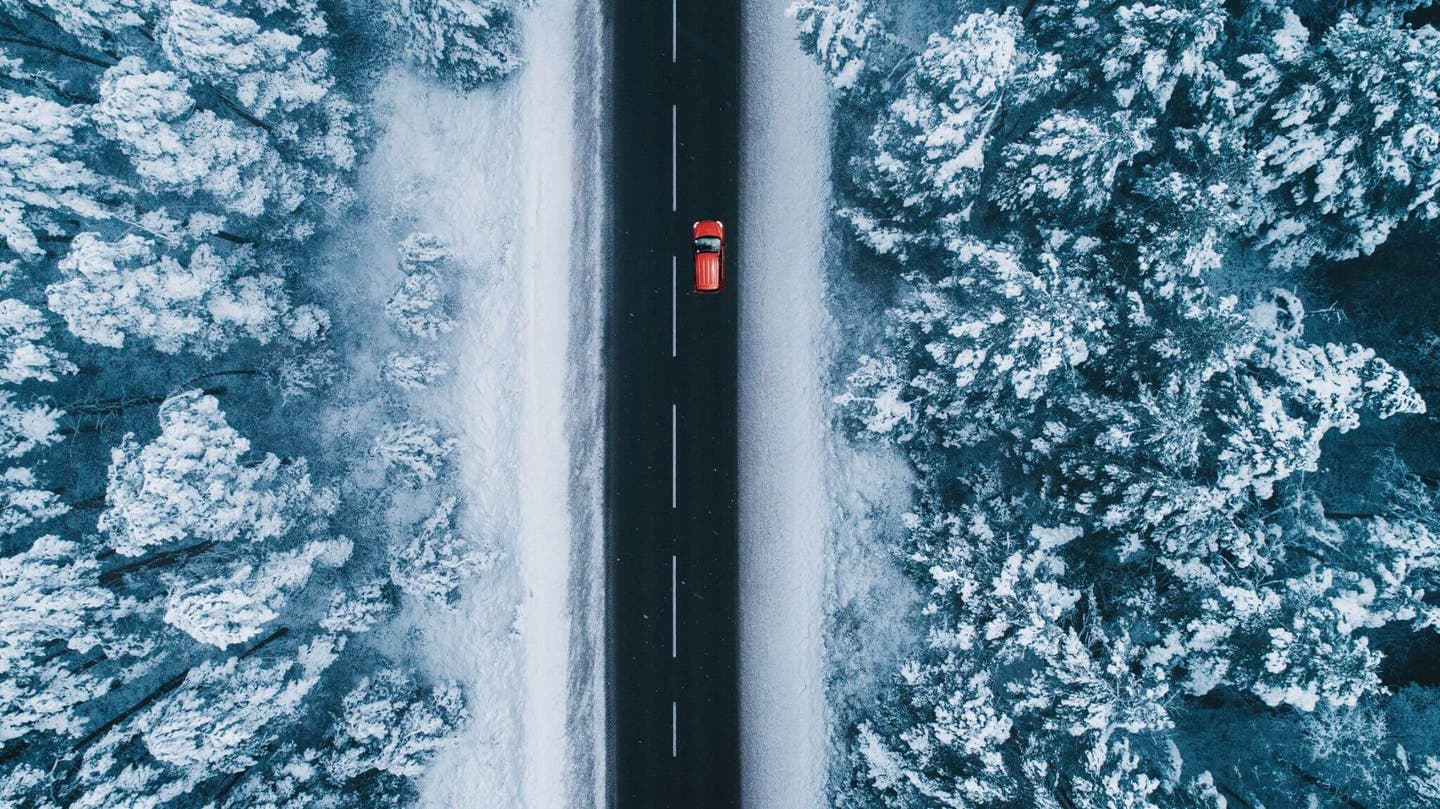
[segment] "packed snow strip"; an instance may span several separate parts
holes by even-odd
[[[568,590],[570,642],[567,677],[565,781],[566,807],[605,806],[607,801],[606,616],[604,477],[604,323],[608,285],[600,278],[593,283],[569,284],[570,294],[566,427],[570,454],[569,498],[571,534]],[[610,99],[610,62],[603,4],[573,3],[573,29],[570,41],[572,74],[566,84],[573,88],[574,109],[571,115],[572,209],[569,246],[575,255],[599,255],[610,226],[608,173],[605,167]],[[546,37],[558,35],[545,27]],[[563,270],[556,278],[569,277]]]
[[[830,506],[826,488],[828,430],[822,386],[825,377],[823,245],[828,205],[829,106],[824,75],[795,44],[793,23],[783,15],[789,0],[748,0],[744,9],[747,90],[744,98],[740,219],[744,234],[737,262],[741,300],[739,405],[740,461],[740,676],[743,804],[747,807],[823,807],[827,736],[822,635]]]
[[[574,284],[573,267],[601,254],[600,223],[592,214],[602,207],[597,179],[600,169],[594,100],[601,80],[598,7],[573,0],[552,0],[529,9],[521,18],[529,62],[520,75],[522,203],[518,268],[524,287],[523,401],[520,422],[520,567],[525,590],[519,619],[524,648],[524,805],[530,809],[559,809],[593,803],[599,795],[598,741],[604,726],[596,680],[603,671],[603,655],[598,653],[603,612],[595,601],[603,592],[600,448],[594,445],[601,416],[599,363],[600,283]],[[581,567],[572,571],[572,553]]]
[[[458,437],[461,488],[468,494],[468,527],[474,535],[503,548],[503,559],[467,590],[456,611],[417,610],[411,615],[434,674],[465,683],[474,719],[465,737],[437,758],[423,785],[422,806],[470,807],[480,795],[492,806],[559,807],[592,803],[604,779],[594,766],[603,717],[574,723],[580,738],[572,739],[566,707],[597,713],[604,705],[589,699],[600,671],[599,596],[598,537],[583,536],[572,570],[572,533],[581,534],[599,519],[598,449],[571,442],[599,417],[599,292],[573,297],[567,274],[572,250],[584,250],[583,240],[555,239],[553,233],[597,234],[597,221],[576,221],[574,188],[599,194],[594,178],[576,176],[578,148],[596,149],[598,139],[571,133],[577,113],[573,39],[582,31],[593,32],[593,11],[556,1],[525,13],[529,61],[515,80],[458,95],[400,72],[390,78],[379,93],[383,134],[365,171],[364,190],[378,212],[402,210],[418,227],[447,241],[468,271],[461,285],[453,382],[433,406]],[[572,622],[574,598],[585,621]],[[596,44],[579,50],[588,58],[599,50]]]

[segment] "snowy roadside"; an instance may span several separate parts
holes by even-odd
[[[520,559],[525,592],[519,619],[525,651],[524,805],[529,809],[601,806],[604,793],[603,446],[602,310],[604,285],[598,277],[576,284],[574,269],[602,254],[605,209],[600,140],[605,76],[600,5],[576,0],[551,0],[538,4],[521,18],[528,62],[520,77],[521,117],[522,212],[519,271],[525,285],[524,399],[521,408]]]
[[[825,77],[795,43],[793,22],[783,15],[790,0],[747,0],[743,14],[746,89],[743,104],[740,219],[743,232],[736,267],[746,280],[740,286],[739,428],[740,440],[740,680],[743,804],[750,809],[823,807],[828,738],[825,697],[824,628],[831,512],[825,477],[830,449],[824,383],[826,378],[824,240],[828,227],[829,107]]]
[[[513,79],[460,95],[399,71],[377,93],[378,142],[363,172],[361,190],[379,224],[398,213],[451,243],[466,274],[459,285],[452,378],[429,408],[458,438],[459,485],[466,496],[468,532],[502,551],[498,563],[467,588],[456,610],[412,609],[409,620],[432,674],[464,683],[474,719],[466,735],[436,759],[423,781],[421,806],[449,809],[477,805],[540,808],[594,805],[603,791],[603,624],[598,423],[601,417],[600,337],[601,289],[571,290],[571,254],[585,254],[603,228],[599,171],[600,10],[577,0],[550,0],[521,14],[527,63]]]

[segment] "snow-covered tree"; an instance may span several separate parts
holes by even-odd
[[[400,802],[400,796],[392,796],[384,786],[365,785],[364,798],[341,789],[324,775],[320,750],[309,748],[297,751],[287,746],[271,756],[271,760],[278,763],[259,771],[252,768],[230,793],[229,801],[235,805],[263,809],[290,809],[294,807],[328,807],[344,809],[371,801],[382,804]]]
[[[67,513],[70,509],[54,492],[39,488],[33,471],[29,468],[16,466],[4,470],[0,475],[0,537],[11,535],[30,525],[56,518]]]
[[[316,540],[290,551],[248,555],[215,571],[205,570],[206,566],[192,563],[169,578],[169,592],[166,598],[164,620],[198,641],[224,649],[232,645],[245,643],[260,635],[266,626],[279,617],[289,596],[309,580],[316,566],[337,567],[348,561],[353,544],[342,538],[334,540]]]
[[[871,137],[873,153],[867,160],[869,192],[876,198],[878,210],[857,212],[850,218],[871,246],[885,253],[899,234],[914,232],[937,219],[968,221],[985,169],[991,137],[1013,97],[1030,95],[1054,67],[1040,59],[1026,40],[1018,14],[987,11],[968,15],[945,35],[933,35],[904,82],[899,94],[876,124]]]
[[[21,94],[6,88],[0,88],[0,165],[0,236],[10,252],[33,260],[44,255],[39,238],[63,231],[62,219],[77,216],[82,219],[99,220],[107,217],[107,208],[98,200],[102,193],[111,191],[114,185],[75,157],[81,146],[76,133],[82,122],[82,111],[42,97]]]
[[[40,311],[18,300],[0,300],[0,383],[18,384],[32,379],[49,382],[57,381],[58,375],[74,373],[76,367],[67,359],[65,354],[48,343],[49,334]]]
[[[915,442],[920,446],[975,444],[1010,426],[1023,413],[1042,405],[1054,379],[1068,379],[1075,369],[1106,350],[1105,328],[1115,317],[1090,278],[1066,272],[1067,258],[1049,253],[1030,258],[1008,247],[969,239],[956,245],[949,263],[953,273],[935,282],[920,273],[908,275],[905,293],[893,313],[884,356],[862,363],[838,401],[852,422],[901,443]]]
[[[444,435],[436,424],[425,421],[406,421],[385,426],[372,442],[372,453],[386,473],[411,486],[422,486],[433,482],[448,470],[456,443],[454,439]]]
[[[383,361],[380,370],[380,378],[402,390],[409,391],[418,391],[429,387],[449,373],[451,367],[442,360],[432,355],[398,352],[392,352]]]
[[[342,642],[324,636],[299,649],[295,658],[274,658],[264,654],[200,664],[187,674],[182,685],[135,719],[135,725],[149,751],[156,759],[190,772],[194,779],[240,772],[255,764],[257,756],[269,741],[268,725],[294,720],[296,710],[337,655]]]
[[[12,13],[24,14],[31,10],[41,10],[61,28],[92,48],[102,49],[113,44],[115,37],[126,29],[145,25],[160,4],[154,0],[32,0],[4,0],[3,6]]]
[[[1162,3],[1140,1],[1106,5],[1094,3],[1039,0],[1029,15],[1042,48],[1060,58],[1065,87],[1085,92],[1099,87],[1116,106],[1153,113],[1166,110],[1179,83],[1189,81],[1193,90],[1207,91],[1218,78],[1214,59],[1228,15],[1221,0],[1174,0]]]
[[[96,561],[85,557],[76,543],[47,535],[36,539],[26,551],[0,559],[0,625],[5,629],[0,651],[0,742],[8,742],[38,730],[78,737],[88,721],[80,706],[110,690],[105,675],[85,665],[85,657],[100,651],[104,632],[103,613],[116,607],[115,595],[98,586]]]
[[[422,70],[462,90],[470,90],[485,82],[505,77],[517,69],[522,63],[514,10],[524,0],[386,0],[382,7],[385,19],[401,42],[405,56]]]
[[[388,617],[393,612],[394,607],[384,579],[377,579],[356,585],[348,584],[332,594],[326,616],[320,623],[323,628],[333,633],[348,632],[356,633],[368,631]]]
[[[1409,218],[1432,219],[1440,214],[1440,33],[1434,27],[1405,25],[1396,13],[1365,22],[1349,12],[1330,22],[1313,46],[1311,33],[1292,10],[1259,18],[1276,26],[1268,38],[1257,38],[1269,47],[1241,57],[1236,119],[1217,119],[1214,139],[1241,137],[1258,162],[1257,199],[1239,199],[1251,215],[1259,245],[1269,252],[1274,267],[1302,268],[1317,256],[1341,259],[1372,252],[1402,222]]]
[[[358,86],[332,55],[337,43],[316,0],[0,0],[0,415],[0,705],[0,805],[28,809],[161,809],[228,805],[354,809],[412,801],[416,768],[396,766],[338,784],[324,766],[345,687],[393,661],[373,651],[350,656],[338,681],[320,675],[342,654],[346,634],[374,629],[393,614],[396,589],[386,578],[384,546],[361,553],[358,587],[350,579],[352,545],[330,525],[339,490],[318,484],[305,460],[256,451],[230,424],[248,424],[276,446],[323,445],[330,470],[365,469],[366,443],[347,448],[306,433],[333,423],[327,413],[272,394],[312,391],[348,366],[326,345],[334,293],[299,279],[321,255],[303,241],[333,221],[348,200],[364,121],[341,87]],[[195,390],[168,397],[149,432],[137,420],[166,393],[221,376],[229,421],[216,400]],[[418,272],[444,271],[444,245],[418,237],[401,250]],[[385,527],[348,526],[383,541]],[[395,755],[424,759],[423,749],[395,747]],[[309,303],[291,306],[288,290],[304,290]],[[346,593],[327,614],[326,597]],[[412,380],[434,372],[412,367]]]
[[[787,10],[787,15],[795,20],[801,47],[816,59],[825,70],[835,89],[845,91],[861,89],[871,77],[892,69],[899,50],[879,19],[872,12],[865,0],[797,0]]]
[[[406,273],[424,269],[440,270],[455,257],[453,249],[443,238],[425,231],[415,231],[407,235],[397,248],[401,267]]]
[[[1414,52],[1435,35],[1399,20],[1407,3],[1375,3],[1343,13],[1333,4],[1181,2],[1063,3],[1038,0],[1017,12],[972,14],[930,38],[895,88],[872,85],[878,101],[842,95],[843,113],[872,119],[869,143],[841,144],[852,185],[838,185],[844,216],[873,255],[855,279],[892,297],[879,337],[856,347],[854,369],[836,403],[851,434],[892,444],[915,472],[916,509],[902,518],[895,557],[923,595],[920,638],[852,731],[844,806],[1025,806],[1058,808],[1271,806],[1362,795],[1347,805],[1412,805],[1427,776],[1386,750],[1345,765],[1298,752],[1311,716],[1364,715],[1387,699],[1380,665],[1388,633],[1435,626],[1437,507],[1408,483],[1412,505],[1334,521],[1311,488],[1333,435],[1426,409],[1407,375],[1361,345],[1316,340],[1298,294],[1278,289],[1265,268],[1353,254],[1329,245],[1354,240],[1353,222],[1389,205],[1378,240],[1433,202],[1422,181],[1402,190],[1398,176],[1423,177],[1424,153],[1376,155],[1408,126],[1423,144],[1428,106],[1399,74],[1409,62],[1423,84],[1428,56]],[[1337,175],[1333,212],[1313,193],[1319,165],[1267,147],[1300,130],[1320,132],[1315,158],[1362,168]],[[1243,762],[1204,748],[1222,734],[1254,733],[1262,721],[1289,739],[1261,744]],[[1316,220],[1271,239],[1266,230],[1296,209]],[[1419,786],[1403,794],[1373,786],[1412,777]],[[1392,174],[1378,182],[1363,175],[1381,162]],[[841,131],[865,131],[866,120],[847,121]],[[875,268],[893,273],[870,286]]]
[[[325,49],[310,47],[302,33],[323,33],[323,21],[317,16],[305,21],[317,30],[295,32],[265,27],[254,17],[233,14],[229,3],[206,0],[169,0],[157,25],[156,40],[171,64],[188,77],[205,82],[232,95],[248,115],[263,119],[321,103],[330,91],[333,80],[329,72],[329,53]]]
[[[158,253],[154,242],[134,235],[107,242],[94,233],[78,234],[59,267],[67,279],[46,288],[50,308],[65,319],[70,331],[85,341],[114,348],[123,347],[126,337],[151,341],[158,350],[167,353],[190,352],[211,357],[243,337],[266,343],[276,334],[279,318],[288,306],[279,277],[255,273],[248,251],[238,250],[225,257],[204,243],[195,249],[185,266],[171,256]]]
[[[1110,200],[1119,168],[1152,144],[1145,132],[1149,124],[1123,112],[1101,118],[1060,111],[1042,120],[1026,138],[1006,146],[1002,153],[1004,164],[996,189],[996,204],[1010,212],[1036,218],[1040,222],[1069,226],[1097,224],[1097,216]]]
[[[476,547],[472,539],[459,532],[454,525],[455,498],[451,497],[440,503],[431,515],[418,525],[406,543],[392,551],[390,566],[391,579],[404,593],[443,605],[452,605],[459,597],[459,588],[489,566],[493,561]]]
[[[869,722],[858,726],[858,752],[864,763],[867,777],[890,806],[922,806],[934,800],[960,805],[1002,804],[1015,796],[1015,784],[1003,766],[1003,746],[1011,737],[1012,721],[995,703],[995,695],[982,672],[965,672],[963,659],[950,656],[933,666],[909,662],[903,672],[911,702],[907,707],[923,718],[892,738]]]
[[[284,319],[284,328],[290,339],[302,344],[307,344],[323,341],[330,331],[331,321],[329,313],[322,308],[313,304],[303,304],[288,311]]]
[[[261,129],[226,119],[209,110],[196,111],[189,82],[172,72],[149,69],[140,57],[128,57],[105,72],[100,84],[100,99],[93,116],[99,130],[119,146],[129,158],[143,186],[155,192],[173,193],[185,199],[204,192],[214,198],[225,212],[257,219],[269,210],[291,211],[298,207],[306,194],[302,177],[295,177]]]
[[[403,670],[387,669],[365,678],[344,698],[340,717],[331,740],[333,751],[324,766],[337,781],[345,782],[372,772],[403,776],[419,776],[436,752],[448,745],[469,720],[458,685],[444,682],[433,687],[422,686]]]
[[[0,457],[16,459],[34,450],[50,446],[61,440],[58,425],[62,412],[46,404],[38,402],[22,403],[10,390],[0,390]]]
[[[63,62],[66,74],[63,81],[44,67],[20,69],[18,61],[5,61],[14,82],[32,94],[9,96],[25,148],[7,150],[15,169],[26,168],[24,181],[0,183],[10,190],[33,186],[10,207],[15,228],[31,218],[51,236],[64,236],[104,218],[136,225],[165,205],[182,212],[194,230],[227,231],[228,237],[262,222],[265,239],[306,238],[327,204],[349,198],[342,175],[355,163],[354,106],[336,89],[326,37],[328,28],[315,2],[152,2],[148,0],[38,0],[34,3],[7,2],[17,41]],[[33,226],[6,234],[16,253],[40,255]],[[75,45],[60,30],[74,34],[93,54]],[[112,160],[112,146],[129,160]],[[78,64],[83,78],[69,77]]]
[[[385,309],[386,314],[401,332],[419,338],[434,339],[453,330],[457,324],[445,310],[445,292],[439,276],[434,272],[427,270],[416,270],[405,275],[400,286],[387,303]]]
[[[330,385],[339,375],[337,354],[334,350],[324,347],[310,349],[302,349],[287,356],[272,370],[272,382],[279,395],[285,400],[312,395]]]
[[[112,452],[106,510],[97,524],[116,552],[135,557],[155,548],[185,541],[262,543],[276,539],[335,507],[332,495],[312,485],[304,459],[286,462],[271,453],[254,459],[250,454],[250,442],[229,426],[216,398],[193,391],[169,398],[160,408],[161,434],[143,447],[130,435]]]

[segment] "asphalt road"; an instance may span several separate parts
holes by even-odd
[[[736,416],[736,291],[745,274],[733,261],[744,224],[736,221],[738,160],[739,0],[611,0],[613,49],[612,240],[607,338],[608,401],[607,470],[611,806],[618,809],[739,807],[739,775],[737,677]],[[724,220],[727,231],[727,290],[716,297],[692,293],[689,234],[692,221],[708,218]]]

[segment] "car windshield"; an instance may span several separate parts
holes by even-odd
[[[695,248],[697,252],[719,252],[721,247],[721,239],[709,236],[704,236],[695,239]]]

